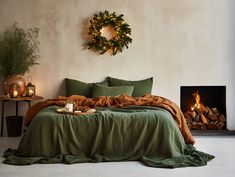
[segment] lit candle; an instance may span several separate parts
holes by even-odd
[[[13,96],[15,99],[18,95],[18,92],[19,91],[15,90],[13,92]]]
[[[31,88],[28,93],[30,95],[28,96],[33,96],[34,94],[34,92]]]

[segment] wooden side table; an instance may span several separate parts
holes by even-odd
[[[11,101],[11,102],[15,102],[16,106],[15,108],[16,112],[16,116],[18,116],[18,110],[19,102],[27,102],[28,104],[28,108],[32,107],[31,106],[31,101],[38,100],[44,99],[43,98],[43,97],[35,95],[36,96],[28,97],[24,97],[12,98],[5,96],[0,96],[0,100],[2,103],[1,112],[2,110],[1,115],[1,136],[3,136],[3,127],[5,126],[3,126],[5,115],[5,103]]]

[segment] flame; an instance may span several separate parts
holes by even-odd
[[[194,110],[195,108],[195,107],[199,109],[200,109],[200,104],[201,106],[200,99],[200,95],[198,89],[196,92],[192,94],[196,102],[194,106],[190,108],[192,109],[190,110]]]

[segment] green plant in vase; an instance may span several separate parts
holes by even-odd
[[[0,73],[3,80],[4,78],[3,85],[3,94],[9,94],[11,85],[16,84],[18,85],[18,89],[19,95],[23,95],[25,93],[26,83],[22,76],[27,72],[28,72],[33,65],[40,64],[37,62],[40,57],[39,52],[39,46],[40,42],[38,40],[39,28],[34,28],[24,29],[17,26],[17,23],[14,23],[13,25],[3,31],[0,35]]]

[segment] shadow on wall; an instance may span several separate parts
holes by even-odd
[[[82,38],[83,42],[84,41],[83,45],[83,49],[87,49],[87,44],[86,46],[87,41],[91,40],[90,39],[90,36],[88,35],[88,31],[90,24],[89,20],[91,19],[89,18],[85,18],[87,19],[84,19],[82,23],[82,27],[81,34],[80,34]]]

